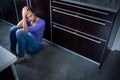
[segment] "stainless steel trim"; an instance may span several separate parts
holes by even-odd
[[[27,6],[29,6],[29,2],[30,1],[26,0],[27,4]]]
[[[29,6],[32,7],[31,2],[31,0],[29,0]]]
[[[70,33],[78,36],[91,41],[95,42],[99,44],[101,44],[101,41],[98,41],[90,38],[76,33],[77,32],[72,32],[66,29],[64,29],[55,25],[52,26],[56,28],[57,28]]]
[[[90,11],[95,12],[106,15],[109,15],[109,13],[104,12],[95,10],[82,7],[69,4],[56,1],[52,1],[52,2],[61,4],[74,7],[81,9],[84,9]]]
[[[50,25],[51,37],[51,42],[52,40],[52,10],[51,5],[52,7],[51,2],[51,0],[50,1]]]
[[[14,0],[15,11],[16,13],[17,21],[19,22],[20,21],[18,15],[17,6],[16,5],[16,1]]]
[[[78,32],[85,35],[98,39],[102,41],[106,42],[106,40],[100,38],[86,33],[80,31],[69,27],[64,25],[59,24],[54,22],[52,22],[53,24],[64,27],[64,28],[72,30],[76,32]]]
[[[61,10],[73,13],[77,15],[80,15],[85,16],[91,18],[96,19],[110,23],[112,23],[112,22],[107,20],[95,17],[83,14],[73,11],[61,8],[52,6],[52,8]]]
[[[74,17],[85,20],[95,23],[105,26],[107,24],[93,20],[86,18],[76,15],[75,15],[61,11],[55,9],[51,9],[55,12],[56,12],[60,13]]]

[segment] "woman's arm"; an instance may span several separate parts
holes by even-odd
[[[27,26],[26,18],[23,18],[22,24],[23,26],[24,31],[27,32],[28,32],[28,24]]]
[[[23,20],[21,20],[17,25],[18,28],[23,28],[23,23],[22,25]]]
[[[28,32],[28,26],[26,20],[26,16],[28,12],[28,7],[24,7],[22,11],[22,18],[23,16],[22,22],[23,28],[25,32]]]

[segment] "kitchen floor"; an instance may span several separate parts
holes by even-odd
[[[105,62],[99,71],[98,67],[99,69],[99,65],[92,62],[80,56],[75,53],[71,52],[59,47],[48,41],[44,40],[43,44],[43,48],[42,49],[39,53],[33,54],[26,54],[26,60],[23,62],[19,64],[15,65],[15,67],[19,80],[120,80],[120,75],[119,77],[120,71],[120,52],[118,51],[116,51],[110,52]],[[11,25],[2,21],[0,21],[0,45],[1,45],[5,48],[9,50],[9,44],[10,46],[9,39],[9,29],[14,25]]]

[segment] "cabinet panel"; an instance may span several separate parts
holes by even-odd
[[[0,6],[0,19],[3,19],[3,14],[2,14],[2,7]],[[1,5],[1,4],[0,4]]]
[[[11,67],[10,65],[9,67],[4,70],[1,72],[0,73],[0,79],[5,80],[16,80],[15,77],[15,76]]]
[[[17,18],[14,4],[14,0],[10,0],[6,2],[3,2],[5,3],[3,4],[8,6],[1,7],[1,10],[3,14],[3,18],[4,20],[14,24],[17,24]],[[2,3],[1,5],[3,5]]]
[[[100,43],[98,43],[92,40],[95,40],[91,38],[91,41],[90,38],[88,38],[80,34],[80,35],[70,31],[69,33],[69,30],[64,29],[57,26],[54,26],[53,24],[53,42],[55,42],[55,43],[60,45],[73,51],[78,53],[79,54],[80,54],[93,60],[97,62],[100,62],[101,57],[103,53],[103,49],[105,48],[104,45],[105,47],[105,42],[100,41]]]
[[[52,35],[53,37],[52,38],[53,42],[57,44],[66,48],[70,49],[71,45],[70,47],[70,41],[75,40],[74,39],[74,38],[71,40],[70,35],[70,34],[64,31],[59,28],[53,27],[52,30]],[[74,46],[74,45],[73,44],[73,46]]]
[[[85,6],[72,3],[70,3],[62,1],[52,1],[52,7],[54,7],[65,10],[72,12],[76,12],[74,13],[79,14],[91,17],[99,19],[108,21],[112,22],[113,19],[115,14],[114,12],[111,12],[99,9]]]
[[[96,37],[98,37],[105,40],[107,39],[111,28],[111,24],[109,23],[108,23],[101,21],[97,20],[99,21],[94,21],[91,19],[79,16],[76,16],[72,14],[61,11],[54,9],[53,8],[52,17],[53,22],[64,25],[65,26],[75,29],[88,34],[92,35]]]
[[[2,13],[0,11],[0,19],[3,19]]]
[[[76,41],[72,42],[75,46],[76,45],[77,50],[75,52],[79,53],[80,54],[93,60],[99,63],[100,63],[100,61],[104,51],[106,43],[102,41],[100,42],[102,43],[97,43],[87,39],[83,38],[79,36],[73,36],[71,37],[76,39]],[[71,49],[72,51],[72,48]]]

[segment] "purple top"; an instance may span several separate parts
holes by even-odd
[[[29,21],[27,21],[28,29],[28,34],[35,40],[40,44],[42,44],[44,31],[45,25],[45,21],[44,20],[39,18],[39,19],[34,26],[31,25]]]

